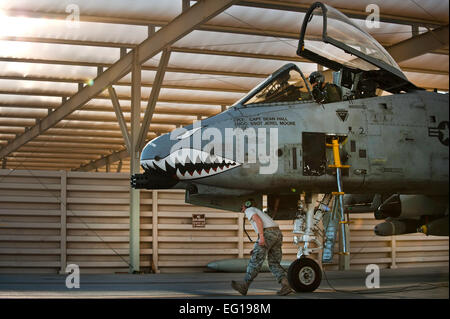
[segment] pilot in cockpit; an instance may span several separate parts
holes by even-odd
[[[308,79],[312,87],[312,93],[314,98],[317,103],[323,104],[341,101],[342,99],[342,94],[341,90],[337,85],[325,82],[325,78],[323,74],[319,71],[315,71],[310,74]]]

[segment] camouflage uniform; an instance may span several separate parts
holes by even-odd
[[[259,246],[259,239],[255,244],[251,254],[251,258],[247,267],[245,278],[246,283],[250,284],[259,272],[267,256],[268,258],[269,269],[279,282],[286,277],[284,269],[282,268],[280,264],[282,256],[282,246],[283,236],[281,230],[277,229],[272,229],[268,230],[264,230],[265,246]]]

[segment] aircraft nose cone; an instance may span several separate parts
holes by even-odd
[[[164,159],[169,155],[170,148],[173,144],[168,136],[163,135],[152,140],[146,144],[141,153],[140,163],[145,172],[143,175],[145,177],[146,189],[168,189],[174,186],[178,182],[178,178],[176,178],[174,165]]]
[[[142,150],[141,155],[141,161],[150,160],[154,160],[158,161],[166,157],[170,152],[171,148],[175,142],[171,140],[167,133],[158,137],[148,142]]]

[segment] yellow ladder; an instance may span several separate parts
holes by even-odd
[[[332,144],[326,143],[326,147],[332,148],[333,152],[333,160],[334,164],[328,166],[336,169],[336,176],[338,191],[336,192],[332,192],[332,195],[339,197],[337,203],[338,203],[340,215],[340,220],[342,241],[341,245],[342,251],[338,254],[345,255],[349,255],[350,253],[347,246],[347,241],[345,227],[349,222],[346,218],[344,210],[344,203],[343,198],[345,193],[343,190],[342,182],[341,169],[346,168],[350,168],[350,165],[342,165],[340,156],[339,147],[339,142],[337,138],[332,138]]]

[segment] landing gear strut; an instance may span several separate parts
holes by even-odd
[[[312,259],[307,257],[314,253],[319,252],[323,247],[322,242],[318,240],[319,228],[318,222],[322,220],[324,213],[329,211],[329,204],[332,198],[331,194],[326,194],[322,199],[316,209],[315,205],[318,198],[318,194],[313,194],[309,200],[299,202],[299,209],[297,218],[294,223],[294,243],[300,246],[298,248],[297,258],[290,266],[288,270],[288,280],[292,288],[298,292],[311,292],[318,288],[321,282],[322,276],[322,270],[318,263]],[[314,243],[315,247],[310,246]]]
[[[325,194],[316,210],[315,205],[318,194],[313,194],[305,195],[304,201],[300,200],[298,208],[297,218],[294,223],[294,229],[293,233],[299,236],[294,236],[294,243],[298,245],[303,241],[303,247],[298,247],[297,260],[292,263],[288,272],[288,279],[292,288],[298,292],[310,292],[316,289],[320,284],[322,274],[320,266],[314,261],[305,257],[324,248],[322,258],[322,262],[332,262],[333,252],[338,219],[341,226],[341,240],[342,250],[341,254],[346,255],[349,262],[349,252],[346,233],[348,229],[348,225],[349,221],[345,218],[343,199],[344,194],[342,185],[341,174],[341,169],[351,167],[348,165],[342,165],[339,152],[339,138],[332,137],[331,144],[326,143],[326,147],[332,148],[333,152],[333,164],[328,166],[336,169],[336,177],[338,192],[334,192]],[[322,220],[325,230],[325,236],[324,240],[325,246],[318,239],[319,230],[318,223]],[[334,195],[335,201],[333,208],[333,213],[325,218],[328,220],[327,227],[323,221],[324,213],[330,212],[329,205]],[[310,247],[310,243],[315,243],[315,247]]]

